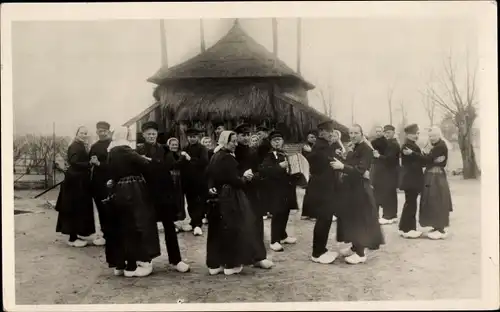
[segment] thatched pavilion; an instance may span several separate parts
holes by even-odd
[[[185,62],[169,68],[162,67],[147,81],[158,85],[153,93],[156,103],[125,124],[126,127],[135,124],[138,133],[142,123],[148,120],[156,120],[161,126],[162,137],[175,135],[182,138],[184,130],[189,126],[205,130],[208,135],[212,135],[214,122],[223,122],[229,130],[244,121],[256,126],[263,125],[283,131],[288,142],[292,143],[304,140],[307,131],[315,128],[317,124],[330,119],[308,105],[307,92],[315,87],[248,35],[236,20],[229,32],[210,48]],[[337,122],[337,129],[344,133],[348,130]]]

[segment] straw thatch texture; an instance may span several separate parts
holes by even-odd
[[[269,82],[254,80],[240,80],[236,79],[214,80],[203,80],[178,82],[173,84],[159,86],[155,92],[160,101],[167,129],[174,124],[187,123],[195,123],[208,124],[221,121],[235,125],[242,120],[258,126],[264,122],[269,126],[276,127],[283,131],[286,137],[294,141],[303,140],[308,130],[316,128],[317,124],[331,119],[317,111],[285,95],[278,93],[274,85]],[[337,129],[346,134],[347,128],[337,122]]]
[[[269,77],[289,77],[294,79],[300,81],[307,90],[312,90],[314,86],[276,57],[264,47],[247,34],[246,34],[237,21],[227,34],[210,48],[185,62],[169,68],[165,67],[160,68],[148,81],[159,85],[164,83],[169,80],[201,78],[228,78]]]

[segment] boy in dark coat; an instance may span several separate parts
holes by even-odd
[[[397,221],[397,198],[398,176],[399,167],[400,147],[396,139],[394,138],[395,130],[394,126],[390,125],[386,125],[384,128],[384,134],[386,142],[385,152],[382,154],[376,150],[373,152],[375,159],[373,161],[378,163],[378,170],[376,174],[377,183],[373,183],[376,198],[378,207],[382,206],[383,210],[383,217],[379,220],[380,224],[391,224]]]
[[[342,155],[340,142],[334,142],[334,125],[332,121],[327,121],[318,125],[319,136],[308,157],[310,166],[311,176],[307,190],[308,194],[308,201],[311,209],[310,213],[316,220],[313,232],[313,243],[312,260],[317,263],[326,264],[332,263],[338,255],[336,252],[329,252],[326,247],[331,226],[334,214],[338,212],[340,181],[340,174],[332,169],[329,163]],[[342,241],[342,235],[338,229],[337,241]],[[340,230],[340,221],[337,226]]]
[[[165,146],[157,143],[158,133],[158,124],[151,121],[143,124],[142,129],[142,134],[146,143],[137,145],[137,153],[151,160],[148,165],[148,170],[145,176],[148,188],[151,194],[158,220],[161,221],[164,229],[165,239],[170,264],[176,268],[178,272],[185,272],[189,271],[189,266],[181,260],[181,255],[174,223],[176,209],[174,209],[173,196],[173,181],[169,169],[166,165],[166,151]]]
[[[201,229],[204,217],[206,213],[206,202],[208,194],[208,187],[206,173],[206,169],[209,163],[208,154],[208,150],[199,141],[199,130],[191,128],[186,131],[186,135],[188,140],[188,146],[186,146],[182,154],[188,161],[184,167],[183,178],[183,189],[185,193],[188,207],[188,212],[190,216],[191,220],[190,224],[193,229],[193,233],[195,236],[199,236],[203,234]]]
[[[273,149],[265,156],[263,162],[260,167],[260,171],[262,179],[267,182],[269,195],[266,199],[269,203],[268,207],[271,207],[273,216],[271,223],[271,243],[270,248],[275,251],[284,251],[282,244],[295,244],[297,240],[295,237],[287,236],[286,227],[289,217],[290,211],[298,209],[297,205],[296,188],[293,178],[290,174],[291,170],[287,155],[283,150],[283,135],[277,131],[273,131],[270,135],[270,141]]]
[[[420,148],[416,143],[419,136],[419,128],[417,124],[412,124],[404,128],[406,139],[401,149],[402,153],[401,157],[402,161],[401,184],[399,188],[405,192],[405,204],[404,204],[399,225],[400,234],[406,238],[416,238],[420,237],[422,233],[416,229],[417,198],[422,191],[424,182],[423,173],[424,162],[420,156],[422,152]],[[411,150],[412,153],[405,153],[404,150]]]

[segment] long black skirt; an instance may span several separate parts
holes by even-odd
[[[139,177],[128,177],[119,181],[115,187],[112,199],[106,205],[111,217],[110,226],[110,240],[107,241],[106,248],[106,255],[109,266],[113,267],[123,261],[123,258],[148,262],[161,254],[160,248],[159,237],[157,228],[155,207],[149,197],[144,180]]]
[[[350,242],[354,245],[358,245],[370,249],[378,249],[381,245],[385,243],[381,227],[378,220],[378,209],[376,204],[372,186],[368,180],[363,180],[352,184],[342,192],[342,205],[338,217],[340,223],[337,234],[337,241],[344,242]]]
[[[56,232],[68,235],[90,236],[96,232],[95,225],[92,195],[90,189],[90,182],[85,174],[78,175],[67,174],[61,186],[55,208],[58,213],[58,217],[56,227]]]
[[[211,203],[208,213],[208,221],[207,254],[206,263],[209,268],[217,268],[221,266],[227,268],[253,264],[256,251],[258,248],[258,236],[254,225],[256,217],[252,210],[248,199],[243,191],[226,185],[221,190],[216,202]]]
[[[424,174],[424,187],[422,192],[420,201],[419,222],[422,227],[432,227],[438,229],[443,229],[449,226],[449,213],[453,211],[451,194],[445,171],[440,167],[434,167],[426,170]]]

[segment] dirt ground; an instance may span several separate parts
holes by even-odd
[[[190,233],[179,233],[179,240],[183,257],[192,267],[192,273],[182,274],[167,268],[167,257],[162,237],[162,256],[155,260],[155,273],[148,278],[130,279],[114,276],[105,263],[103,247],[70,248],[65,243],[67,238],[55,233],[56,212],[42,205],[48,199],[55,200],[57,191],[48,194],[42,200],[25,199],[36,192],[16,192],[15,208],[34,213],[15,215],[16,304],[173,303],[177,302],[192,303],[314,301],[401,300],[468,299],[478,298],[481,292],[480,267],[480,181],[464,181],[452,176],[450,180],[454,203],[454,211],[451,216],[451,233],[446,241],[431,241],[427,239],[405,240],[398,236],[396,225],[383,226],[387,244],[364,264],[351,267],[338,258],[333,265],[321,265],[310,262],[313,222],[299,219],[300,213],[292,215],[288,225],[289,233],[298,237],[299,242],[282,253],[268,251],[269,256],[275,261],[276,267],[269,271],[246,267],[240,276],[209,276],[205,266],[205,237],[195,237]],[[330,232],[330,248],[335,250],[335,223]],[[270,220],[264,222],[268,245]],[[403,194],[399,194],[400,210],[403,202]],[[300,191],[299,203],[303,195]]]

